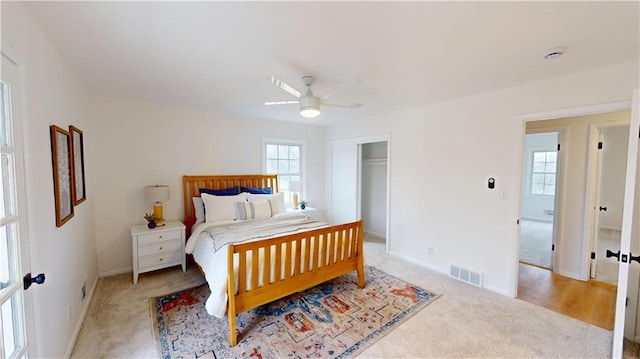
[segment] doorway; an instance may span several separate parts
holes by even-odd
[[[534,218],[540,223],[545,223],[543,215],[548,215],[547,233],[552,233],[551,247],[550,267],[540,263],[534,263],[537,267],[528,268],[523,262],[532,262],[520,259],[518,282],[518,298],[540,305],[540,300],[554,307],[548,308],[573,317],[591,313],[596,313],[609,322],[602,327],[612,328],[615,309],[615,297],[610,294],[615,291],[615,284],[598,282],[591,280],[590,270],[592,239],[585,225],[590,222],[593,215],[593,200],[588,196],[593,196],[595,186],[589,191],[590,186],[597,174],[589,163],[592,156],[591,146],[597,146],[597,141],[592,143],[591,135],[594,128],[606,128],[625,123],[628,129],[629,111],[613,112],[526,122],[525,143],[523,155],[522,207],[520,233],[526,236],[527,220]],[[541,159],[544,152],[545,162],[552,162],[554,150],[558,150],[556,166],[555,198],[544,206],[527,206],[527,202],[533,195],[533,182],[532,175],[538,172],[533,167],[535,152]],[[538,140],[546,136],[550,137],[549,144],[531,145],[535,136]],[[542,200],[545,189],[537,188],[536,192]],[[526,242],[520,238],[520,249],[526,248]],[[544,180],[545,186],[555,182],[550,178]],[[602,291],[597,291],[588,286],[597,285]],[[595,304],[593,308],[583,307],[588,303]],[[551,197],[552,189],[548,188],[547,196]],[[557,283],[566,283],[558,287]],[[554,145],[554,135],[557,139]],[[624,171],[625,163],[621,165]]]
[[[364,227],[365,241],[381,243],[386,243],[386,218],[387,200],[386,196],[387,180],[387,141],[375,142],[361,144],[361,191],[360,199],[361,217],[364,222]]]
[[[557,171],[559,143],[559,132],[526,133],[525,142],[522,205],[521,212],[520,249],[519,256],[520,262],[548,269],[553,269],[553,251],[555,246],[554,235]]]
[[[595,174],[594,205],[592,239],[592,250],[590,275],[592,279],[617,285],[619,264],[616,258],[611,255],[607,256],[607,250],[615,252],[620,248],[621,242],[622,217],[624,197],[625,175],[629,133],[629,126],[614,123],[610,125],[592,127],[598,142],[590,145],[597,148]]]
[[[330,215],[331,223],[345,223],[361,219],[364,221],[364,227],[365,241],[377,242],[385,245],[385,250],[389,251],[389,199],[389,155],[390,139],[388,134],[344,140],[337,140],[330,143],[331,168],[330,179],[331,210]]]

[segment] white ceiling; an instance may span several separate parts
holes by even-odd
[[[321,124],[386,113],[614,64],[639,60],[639,2],[605,2],[24,2],[26,7],[56,46],[91,94],[190,107],[243,116]],[[266,79],[275,74],[302,91],[301,75],[317,76],[314,92],[320,95],[344,83],[355,84],[330,99],[364,103],[360,109],[324,108],[321,116],[311,120],[300,117],[296,105],[264,107],[263,101],[294,99]],[[554,60],[543,60],[546,50],[559,45],[568,47],[566,55]]]

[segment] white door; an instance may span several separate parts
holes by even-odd
[[[359,146],[355,143],[333,143],[331,146],[331,224],[354,222],[358,219],[358,203],[357,199],[358,187],[358,180]]]
[[[593,206],[594,216],[593,243],[592,250],[596,258],[592,260],[591,277],[597,280],[617,285],[619,264],[615,257],[606,257],[607,249],[615,253],[620,247],[620,241],[625,180],[629,132],[629,127],[628,123],[621,126],[614,126],[606,125],[598,129],[599,135],[597,165],[598,176],[596,183],[595,205]]]
[[[5,58],[4,52],[2,58],[2,81],[0,85],[0,137],[1,167],[0,190],[2,194],[2,202],[0,206],[0,307],[0,358],[23,358],[28,356],[27,345],[33,338],[31,295],[23,289],[23,276],[29,272],[30,262],[28,251],[28,242],[24,168],[20,111],[20,92],[17,66]]]
[[[631,116],[629,130],[629,140],[628,144],[626,173],[621,237],[620,254],[620,263],[619,267],[614,329],[613,334],[612,358],[621,358],[623,351],[623,344],[626,314],[626,304],[628,292],[629,266],[629,256],[631,252],[631,236],[633,223],[634,211],[635,188],[637,176],[636,172],[637,168],[638,148],[638,135],[640,132],[640,92],[635,90],[633,96]],[[640,265],[639,263],[631,263],[635,266]],[[635,318],[628,319],[635,321]],[[633,240],[637,241],[638,237]]]

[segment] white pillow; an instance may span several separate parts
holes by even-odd
[[[284,201],[284,192],[280,192],[275,194],[248,194],[248,200],[251,202],[269,200],[271,201],[272,216],[277,214],[286,212],[286,209]]]
[[[236,216],[239,220],[253,219],[268,218],[272,216],[272,209],[270,200],[266,200],[262,201],[258,201],[248,202],[249,201],[237,202],[235,204],[237,213]]]
[[[222,221],[227,220],[233,220],[237,219],[235,207],[235,202],[243,201],[247,201],[247,193],[242,193],[235,196],[217,196],[204,193],[200,195],[203,199],[205,210],[206,222]]]
[[[194,226],[201,223],[204,223],[206,219],[205,217],[205,213],[203,199],[200,197],[194,197],[192,198],[195,211],[195,215],[196,221],[195,220]]]

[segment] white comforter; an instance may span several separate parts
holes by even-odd
[[[205,307],[209,314],[221,318],[225,315],[227,305],[227,279],[228,267],[227,260],[228,256],[227,245],[231,243],[237,243],[262,239],[323,227],[327,224],[295,213],[283,213],[270,218],[240,221],[224,221],[212,223],[203,223],[194,227],[186,245],[186,253],[191,253],[204,272],[211,291]],[[235,271],[237,276],[238,269],[236,260]]]

